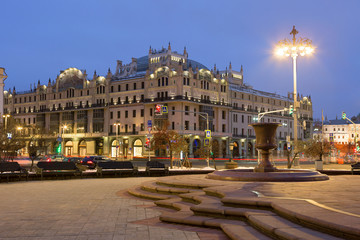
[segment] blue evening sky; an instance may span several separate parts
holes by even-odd
[[[291,58],[279,59],[273,56],[274,45],[283,38],[288,38],[293,25],[297,28],[300,36],[310,38],[317,48],[313,57],[298,57],[298,91],[304,95],[310,95],[313,101],[315,118],[321,118],[321,109],[329,119],[333,119],[344,111],[350,116],[360,114],[359,80],[360,58],[360,29],[360,0],[336,0],[286,1],[274,0],[210,1],[198,0],[194,1],[148,0],[127,1],[113,0],[34,0],[30,1],[10,0],[1,2],[1,43],[0,66],[5,68],[8,75],[5,90],[15,86],[17,91],[29,90],[30,85],[40,80],[42,84],[47,84],[49,78],[55,79],[60,71],[72,67],[86,70],[91,78],[95,69],[99,75],[105,75],[109,66],[114,73],[117,59],[127,63],[131,61],[131,57],[140,57],[147,54],[150,45],[154,48],[159,49],[171,42],[172,50],[182,52],[185,45],[190,58],[200,62],[210,68],[216,64],[217,68],[224,69],[232,62],[233,69],[239,70],[243,64],[245,82],[257,89],[277,93],[285,96],[293,90],[292,69]]]

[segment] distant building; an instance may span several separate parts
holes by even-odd
[[[95,72],[90,79],[85,69],[70,68],[60,72],[55,81],[49,80],[45,86],[39,83],[24,92],[16,92],[15,88],[4,92],[4,111],[11,114],[20,124],[27,126],[39,126],[47,132],[45,136],[50,143],[49,152],[54,152],[58,147],[59,136],[64,138],[66,155],[90,155],[94,154],[116,156],[116,146],[120,145],[120,154],[126,157],[133,156],[138,157],[147,156],[148,152],[144,145],[148,129],[149,120],[153,126],[160,126],[165,119],[169,121],[171,128],[186,136],[189,142],[189,157],[194,156],[195,151],[203,145],[207,121],[200,112],[207,113],[213,141],[218,141],[220,148],[220,158],[229,156],[229,143],[234,141],[234,157],[243,157],[256,154],[254,130],[248,125],[254,122],[259,112],[283,109],[293,103],[292,94],[287,97],[255,89],[244,83],[243,68],[236,72],[231,65],[224,70],[218,70],[216,65],[211,69],[196,61],[189,59],[186,49],[181,53],[172,51],[169,43],[168,49],[155,50],[150,47],[148,55],[138,58],[133,58],[129,64],[124,64],[118,60],[115,72],[108,71],[105,76],[100,76]],[[277,130],[278,150],[286,149],[286,136],[293,137],[293,119],[287,112],[266,115],[261,121],[266,122],[278,122],[284,124]],[[311,97],[297,96],[300,102],[298,135],[301,139],[311,137],[313,116]],[[169,113],[157,116],[154,111],[156,103],[168,106]],[[114,123],[121,123],[117,127]]]
[[[324,138],[330,141],[330,136],[333,136],[334,142],[334,143],[341,144],[354,144],[355,138],[356,135],[356,139],[357,143],[360,139],[359,137],[360,131],[360,122],[355,122],[354,121],[355,125],[351,123],[347,120],[341,119],[334,119],[336,120],[331,120],[324,122],[323,130],[323,134]],[[355,131],[355,127],[356,125],[356,129]]]

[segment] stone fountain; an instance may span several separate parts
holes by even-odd
[[[277,123],[256,123],[249,125],[254,128],[256,136],[256,143],[255,147],[260,151],[262,158],[258,165],[253,169],[239,169],[214,171],[214,172],[207,175],[208,178],[218,180],[241,181],[280,181],[284,182],[289,181],[316,181],[329,180],[328,176],[317,171],[301,169],[278,169],[271,163],[270,159],[271,151],[277,147],[275,135],[276,136],[277,127],[281,125]]]
[[[277,147],[275,136],[276,136],[276,130],[279,125],[280,127],[280,124],[276,123],[257,123],[249,125],[254,128],[256,137],[256,143],[255,147],[259,150],[262,157],[262,159],[260,163],[254,168],[254,172],[274,172],[277,170],[270,161],[270,157],[271,151]]]

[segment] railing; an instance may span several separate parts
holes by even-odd
[[[231,106],[231,104],[223,102],[217,101],[213,101],[205,99],[201,99],[192,97],[189,97],[181,95],[177,95],[177,96],[166,97],[162,97],[150,99],[149,98],[145,99],[144,103],[154,102],[165,101],[169,101],[182,100],[208,104],[217,105],[227,106],[227,107]]]
[[[233,138],[247,138],[247,136],[245,135],[241,135],[233,134]]]

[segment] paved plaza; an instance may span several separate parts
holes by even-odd
[[[208,235],[196,228],[190,228],[185,226],[160,223],[157,217],[162,213],[151,201],[134,198],[125,193],[127,189],[135,187],[145,182],[155,180],[153,177],[143,178],[132,178],[82,179],[42,181],[0,183],[1,196],[0,201],[0,240],[19,239],[117,239],[228,239],[220,231],[208,229]],[[256,191],[265,196],[280,197],[303,198],[314,200],[326,207],[335,211],[344,211],[356,217],[360,217],[360,196],[358,192],[360,188],[360,175],[345,175],[343,176],[330,176],[330,181],[312,182],[278,183],[254,183],[238,182],[240,187],[249,191]],[[204,175],[194,175],[190,179],[204,179]],[[185,175],[176,177],[185,179],[189,177]]]
[[[109,179],[81,179],[50,181],[16,182],[0,184],[1,197],[0,202],[0,240],[24,239],[29,240],[67,239],[90,240],[98,240],[102,239],[117,240],[127,239],[132,240],[139,239],[143,240],[150,239],[199,239],[195,232],[182,231],[176,229],[135,224],[131,222],[157,217],[160,212],[146,206],[151,204],[147,201],[142,201],[132,198],[118,196],[117,192],[155,178],[113,178]]]

